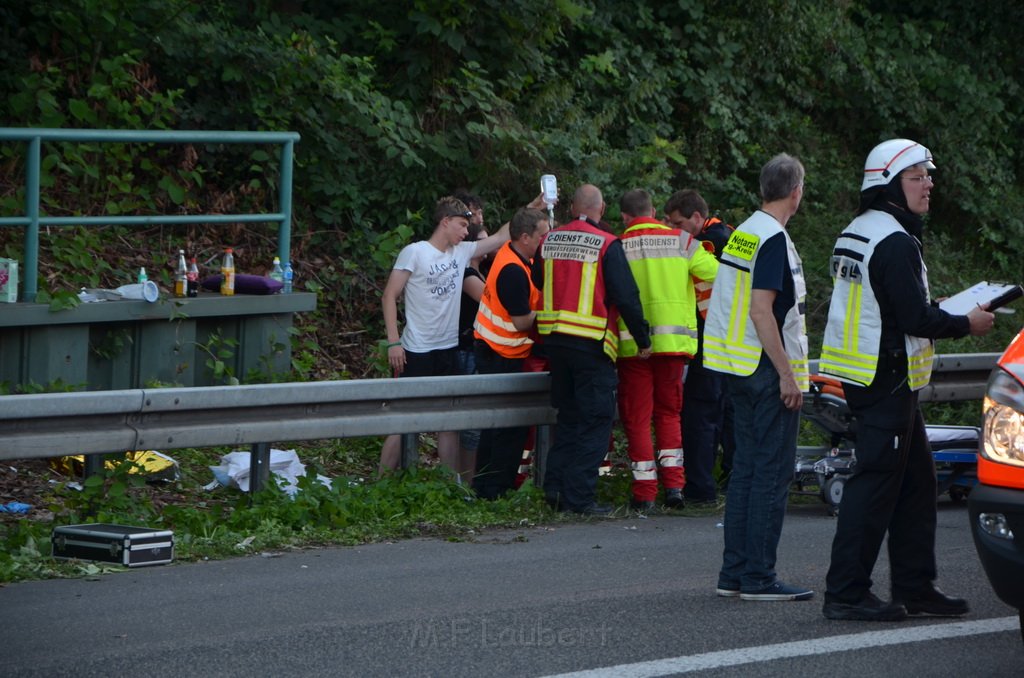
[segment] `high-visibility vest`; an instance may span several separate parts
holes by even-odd
[[[506,358],[524,358],[530,354],[533,343],[528,331],[517,330],[509,312],[502,303],[498,294],[497,285],[498,277],[506,266],[518,266],[530,280],[530,271],[526,263],[512,248],[512,242],[503,245],[495,256],[481,299],[474,325],[474,336],[484,341],[498,354]],[[531,309],[536,309],[540,302],[540,292],[531,283],[529,303]]]
[[[761,247],[770,237],[782,232],[785,238],[789,266],[793,278],[795,302],[785,315],[781,331],[783,344],[798,385],[805,392],[809,387],[808,347],[804,311],[806,289],[801,260],[788,233],[771,214],[758,210],[733,232],[722,254],[720,268],[715,281],[705,326],[703,350],[705,367],[716,371],[741,376],[750,376],[759,364],[764,349],[749,316],[752,291],[752,276]]]
[[[699,240],[679,229],[673,229],[649,217],[642,217],[634,220],[620,238],[626,257],[639,290],[645,318],[650,326],[652,354],[693,356],[697,350],[697,328],[695,308],[695,292],[691,274],[697,275],[701,279],[713,280],[719,266],[713,255],[703,248]],[[619,357],[624,358],[636,356],[640,350],[621,317],[618,322],[619,330]]]
[[[703,281],[693,276],[694,289],[697,305],[697,312],[702,319],[706,319],[713,285],[713,281]],[[717,260],[721,253],[715,251],[715,245],[707,235],[708,231],[718,225],[730,232],[734,230],[732,226],[726,224],[716,217],[709,217],[705,222],[700,234],[696,236],[705,248],[715,256]]]
[[[878,243],[894,233],[906,233],[894,216],[875,210],[868,210],[853,220],[837,239],[831,262],[831,273],[834,283],[819,370],[842,381],[869,386],[874,380],[878,365],[881,335],[881,313],[870,279],[869,265]],[[908,363],[908,384],[911,390],[919,390],[930,382],[934,353],[933,342],[929,339],[905,335],[905,346]],[[921,259],[921,275],[926,297],[928,293],[927,270]]]
[[[537,312],[537,328],[540,335],[559,333],[603,342],[604,352],[614,361],[617,356],[617,310],[605,304],[605,292],[603,258],[608,246],[616,239],[614,235],[606,232],[581,219],[577,219],[546,234],[540,246],[544,275],[541,307]]]

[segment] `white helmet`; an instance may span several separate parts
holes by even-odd
[[[923,163],[927,169],[935,169],[930,151],[925,147],[911,140],[905,139],[893,139],[881,143],[871,150],[865,162],[863,183],[861,188],[862,192],[874,186],[882,186],[888,184],[893,177],[909,167]]]

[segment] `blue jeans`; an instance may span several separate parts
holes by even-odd
[[[470,350],[459,348],[456,353],[457,374],[469,375],[477,373],[476,363],[474,351],[471,346]],[[479,445],[481,434],[481,429],[474,429],[472,430],[464,430],[459,432],[460,446],[467,450],[477,450]]]
[[[734,406],[735,421],[743,423],[734,427],[735,447],[733,466],[726,497],[723,564],[719,576],[719,587],[753,593],[776,582],[775,564],[790,484],[793,479],[800,411],[787,410],[780,399],[779,376],[767,356],[763,355],[760,364],[749,377],[727,376],[728,394]]]

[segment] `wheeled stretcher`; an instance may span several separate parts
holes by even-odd
[[[812,374],[810,391],[805,395],[802,416],[822,430],[830,439],[829,445],[814,447],[799,446],[795,467],[794,488],[797,493],[816,494],[828,505],[832,516],[837,512],[842,498],[844,484],[856,466],[856,433],[854,420],[844,396],[841,382],[827,377]],[[952,501],[961,502],[977,482],[977,452],[980,436],[980,428],[968,426],[927,425],[926,430],[936,468],[939,494],[948,493]]]

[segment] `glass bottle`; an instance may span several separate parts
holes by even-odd
[[[180,298],[186,297],[187,293],[187,268],[184,250],[179,250],[178,261],[175,276],[174,296]]]

